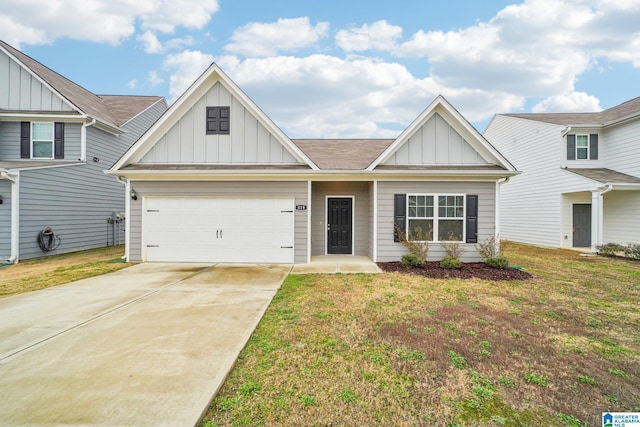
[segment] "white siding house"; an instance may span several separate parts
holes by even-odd
[[[555,114],[501,114],[494,116],[484,133],[485,138],[511,160],[522,175],[502,185],[500,204],[501,238],[545,246],[566,248],[585,247],[595,250],[595,246],[610,242],[622,244],[640,243],[640,97],[599,113]]]

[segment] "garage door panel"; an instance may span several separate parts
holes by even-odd
[[[293,263],[294,221],[293,207],[295,201],[291,198],[147,198],[145,202],[143,226],[146,261],[185,262],[269,262]]]

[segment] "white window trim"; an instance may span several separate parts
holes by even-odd
[[[438,236],[438,223],[440,219],[462,220],[462,236],[460,241],[452,241],[459,243],[466,243],[466,208],[467,206],[465,193],[406,193],[406,218],[405,231],[407,238],[409,235],[409,224],[411,219],[432,219],[434,224],[432,232],[433,240],[427,241],[432,243],[451,242],[446,240],[437,240]],[[441,196],[463,196],[463,213],[462,218],[451,218],[447,217],[439,218],[439,202],[438,198]],[[409,215],[409,198],[412,196],[432,196],[434,201],[434,217],[413,217]]]
[[[34,160],[51,160],[55,158],[55,128],[53,122],[31,122],[30,137],[30,158]],[[40,124],[47,124],[51,126],[51,157],[34,157],[34,124],[42,125]]]
[[[586,160],[590,160],[590,149],[591,143],[590,138],[590,134],[575,134],[575,160],[582,161]],[[584,136],[585,136],[587,140],[587,144],[586,147],[579,147],[578,144],[578,138]],[[578,153],[579,148],[584,149],[586,148],[586,158],[583,159],[579,158]]]

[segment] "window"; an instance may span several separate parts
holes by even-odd
[[[213,107],[206,107],[206,135],[229,135],[230,131],[230,107],[226,106],[217,106]]]
[[[54,123],[41,123],[35,122],[32,123],[31,136],[31,158],[36,159],[54,159]]]
[[[589,135],[576,135],[576,159],[580,160],[584,160],[589,159]]]
[[[409,239],[414,240],[421,239],[432,242],[435,235],[438,241],[462,241],[464,236],[464,224],[465,218],[464,199],[464,195],[419,195],[408,195],[407,200],[408,207],[407,226],[407,234]]]
[[[567,160],[598,160],[598,144],[599,136],[596,132],[591,134],[569,134],[566,136],[567,150]]]

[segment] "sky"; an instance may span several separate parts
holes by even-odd
[[[394,138],[441,94],[481,132],[496,113],[601,111],[640,96],[640,0],[393,0],[80,0],[2,0],[0,11],[0,38],[67,78],[97,94],[161,95],[172,104],[214,60],[290,138]]]

